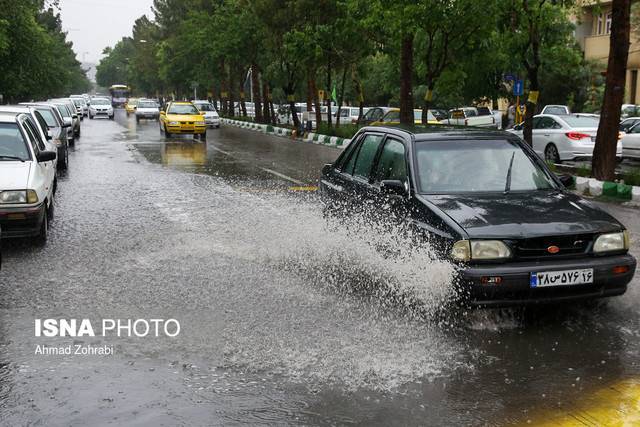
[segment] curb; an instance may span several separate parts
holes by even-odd
[[[296,141],[310,143],[327,146],[339,149],[344,149],[349,143],[351,139],[318,134],[311,132],[300,137],[298,136],[293,136],[293,132],[291,129],[278,127],[273,125],[261,124],[225,118],[221,118],[221,123],[245,129],[257,131],[266,134],[277,136],[287,137]]]
[[[640,187],[627,185],[622,183],[618,183],[609,181],[599,181],[593,178],[578,177],[574,177],[575,188],[577,192],[583,194],[587,192],[592,196],[604,196],[616,198],[622,201],[627,201],[640,202]]]

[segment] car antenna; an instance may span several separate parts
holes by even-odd
[[[510,161],[510,162],[507,174],[505,188],[504,192],[505,194],[509,192],[510,191],[511,183],[512,168],[515,154],[515,151],[513,151]]]

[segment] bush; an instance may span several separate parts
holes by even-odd
[[[640,184],[640,169],[638,168],[637,168],[622,174],[623,179],[625,184],[635,186],[639,186]]]
[[[323,134],[321,135],[335,136],[347,139],[351,139],[360,128],[362,126],[351,124],[341,124],[338,128],[332,127],[330,129],[327,123],[320,123],[318,129],[316,129],[316,133]]]

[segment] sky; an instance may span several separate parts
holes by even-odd
[[[68,32],[67,38],[72,41],[79,61],[84,62],[97,63],[102,56],[101,51],[108,46],[112,46],[124,36],[131,36],[132,28],[135,20],[144,14],[151,17],[151,7],[154,0],[60,0],[62,24],[63,29]]]

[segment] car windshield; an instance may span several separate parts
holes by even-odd
[[[85,103],[84,102],[82,99],[76,98],[72,98],[73,101],[76,106],[81,106]]]
[[[38,108],[36,110],[40,113],[46,122],[46,123],[49,128],[57,126],[57,122],[51,110],[46,109]]]
[[[444,141],[423,141],[416,144],[417,173],[421,193],[431,194],[473,192],[503,192],[508,188],[512,191],[530,191],[556,188],[552,179],[516,142],[508,140],[446,140]],[[510,174],[510,186],[506,183]]]
[[[92,105],[110,105],[110,103],[108,100],[104,99],[93,99],[91,102]]]
[[[212,104],[208,103],[198,103],[200,104],[196,104],[197,108],[201,111],[215,111],[215,109]]]
[[[570,127],[575,128],[597,128],[599,124],[599,118],[591,116],[564,116],[563,119]]]
[[[190,104],[172,104],[168,110],[168,114],[187,115],[199,114],[199,112],[196,107]]]
[[[0,123],[0,161],[23,160],[29,160],[30,156],[28,148],[21,133],[15,123]]]
[[[155,102],[149,101],[142,101],[137,104],[138,108],[158,108],[158,106]]]

